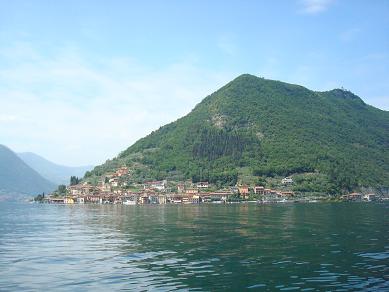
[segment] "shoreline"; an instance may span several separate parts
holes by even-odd
[[[389,203],[389,198],[383,198],[381,199],[368,201],[366,200],[354,200],[356,201],[338,200],[335,199],[331,200],[298,200],[276,201],[233,201],[229,202],[219,201],[208,202],[192,203],[177,203],[169,202],[161,204],[159,203],[135,203],[131,204],[119,203],[95,203],[91,202],[83,203],[76,203],[52,202],[47,202],[30,200],[25,202],[37,204],[58,205],[103,205],[126,206],[160,206],[164,205],[179,206],[189,206],[212,205],[270,205],[281,205],[304,204],[310,204],[333,203]]]

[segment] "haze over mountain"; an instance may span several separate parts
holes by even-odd
[[[31,195],[51,192],[55,189],[56,185],[44,178],[37,172],[29,166],[11,150],[4,145],[0,145],[0,195]]]
[[[295,190],[306,191],[321,191],[331,193],[340,193],[364,187],[376,187],[389,186],[389,113],[365,104],[361,98],[346,90],[336,89],[324,92],[314,92],[302,86],[266,79],[246,74],[240,76],[203,100],[188,115],[160,128],[135,143],[115,158],[87,173],[85,178],[91,181],[125,164],[131,168],[133,181],[141,181],[166,178],[175,180],[190,179],[194,181],[207,180],[221,186],[230,185],[250,179],[265,179],[269,177],[295,175],[297,179]]]
[[[57,184],[69,184],[69,180],[71,176],[75,176],[80,177],[84,176],[85,172],[92,169],[94,166],[88,166],[72,167],[60,165],[52,162],[48,160],[41,156],[31,152],[25,152],[16,154],[28,165],[35,170],[42,176],[48,180]]]

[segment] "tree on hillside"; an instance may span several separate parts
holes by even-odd
[[[62,195],[66,194],[66,185],[59,185],[58,188],[58,192],[61,196]]]
[[[80,182],[80,179],[79,178],[75,176],[71,176],[70,179],[70,184],[71,186],[76,185]]]

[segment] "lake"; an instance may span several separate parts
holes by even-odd
[[[248,204],[218,205],[211,204],[193,205],[156,205],[134,206],[110,205],[56,205],[1,202],[0,207],[0,291],[42,290],[53,291],[109,291],[126,290],[137,291],[152,290],[165,291],[172,290],[215,291],[230,290],[287,291],[291,290],[310,291],[347,291],[351,290],[376,291],[389,291],[389,204],[369,203],[331,203],[262,205]]]

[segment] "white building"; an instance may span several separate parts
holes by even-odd
[[[292,184],[293,183],[293,179],[290,177],[286,177],[282,179],[282,184]]]
[[[158,181],[146,182],[144,185],[144,189],[155,189],[160,191],[165,190],[167,182],[168,181],[164,180],[162,181]]]
[[[208,188],[209,188],[209,183],[207,182],[199,182],[196,184],[197,188],[203,189]]]

